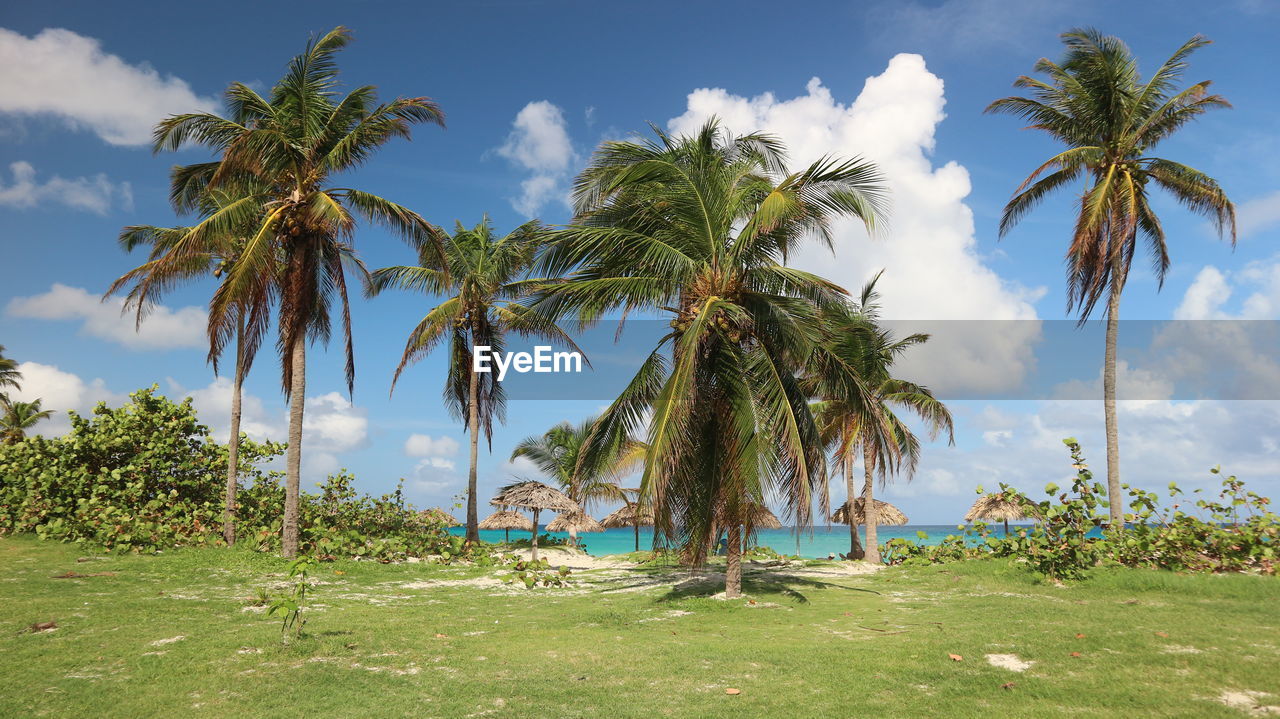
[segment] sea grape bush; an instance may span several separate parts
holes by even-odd
[[[1244,482],[1233,476],[1224,477],[1218,496],[1191,501],[1194,512],[1184,511],[1186,494],[1173,482],[1169,486],[1170,507],[1162,507],[1158,494],[1125,485],[1129,500],[1125,528],[1105,528],[1107,504],[1104,486],[1094,481],[1077,440],[1065,439],[1077,475],[1066,492],[1051,482],[1044,490],[1051,499],[1035,503],[1015,489],[1001,484],[1000,497],[1022,505],[1027,516],[1037,520],[1032,528],[1021,527],[1008,537],[995,536],[981,522],[931,547],[896,538],[886,544],[885,560],[892,564],[936,563],[993,556],[1011,556],[1026,562],[1037,571],[1056,580],[1080,579],[1092,567],[1109,564],[1186,571],[1228,572],[1253,571],[1274,576],[1280,551],[1280,518],[1269,510],[1270,500],[1245,489]],[[1209,471],[1220,476],[1220,467]]]
[[[189,399],[176,404],[151,388],[132,393],[128,403],[116,409],[100,403],[88,418],[70,412],[72,431],[59,438],[34,437],[0,448],[0,534],[32,533],[45,539],[92,543],[113,551],[151,552],[178,546],[222,545],[221,528],[227,452],[198,420]],[[329,477],[317,494],[302,494],[300,525],[303,551],[319,558],[355,557],[388,561],[411,556],[433,557],[445,562],[484,553],[483,549],[468,549],[433,514],[417,512],[405,502],[401,490],[376,498],[355,492],[352,475],[344,471]],[[280,473],[266,468],[268,462],[284,453],[285,444],[242,439],[239,452],[242,487],[238,494],[237,519],[241,543],[263,552],[279,549],[284,496]]]
[[[503,581],[510,584],[519,583],[530,589],[540,586],[545,587],[557,587],[561,588],[569,586],[573,582],[570,578],[571,570],[564,566],[553,568],[545,558],[540,558],[535,561],[512,557],[506,566],[512,573],[504,577]]]

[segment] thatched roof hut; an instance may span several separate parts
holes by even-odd
[[[904,525],[908,523],[908,518],[902,511],[892,504],[879,500],[873,500],[874,502],[877,526],[885,526]],[[855,524],[865,524],[864,500],[861,496],[854,501],[853,519]],[[847,502],[840,506],[832,516],[832,521],[841,524],[849,524],[848,511],[849,503]]]
[[[580,506],[565,494],[545,484],[534,481],[520,481],[501,488],[496,496],[491,500],[491,504],[500,508],[517,507],[531,510],[533,514],[532,526],[531,560],[538,560],[537,547],[537,530],[539,513],[543,510],[549,510],[565,513],[581,512]]]
[[[500,510],[492,514],[479,523],[478,528],[486,530],[504,530],[506,541],[509,541],[509,531],[513,529],[525,531],[534,531],[533,521],[518,512],[507,510]]]
[[[635,551],[640,551],[639,526],[653,526],[655,522],[654,513],[651,506],[642,507],[636,502],[630,502],[601,520],[601,524],[607,529],[626,527],[632,527],[635,535]]]
[[[562,512],[580,511],[578,505],[565,494],[543,483],[535,481],[521,481],[503,487],[491,501],[491,505],[498,507],[516,507],[538,511],[547,510]]]
[[[606,529],[641,526],[654,526],[654,514],[651,507],[642,508],[635,502],[624,506],[599,521]]]
[[[579,510],[560,514],[557,518],[547,525],[547,531],[567,532],[571,534],[582,533],[602,532],[606,529],[600,522]]]
[[[418,514],[428,521],[440,523],[447,527],[452,527],[463,526],[451,514],[441,508],[438,507],[420,510]]]
[[[773,513],[763,504],[753,504],[748,509],[747,524],[754,530],[773,530],[782,529],[782,525],[777,516]]]
[[[1008,535],[1008,521],[1013,520],[1019,520],[1028,518],[1028,512],[1026,507],[1020,503],[1007,498],[1001,493],[984,495],[976,500],[964,517],[965,522],[972,522],[979,519],[984,520],[1003,521],[1005,534]]]

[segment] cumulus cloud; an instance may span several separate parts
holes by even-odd
[[[931,161],[937,125],[944,119],[944,85],[917,54],[899,54],[892,59],[883,73],[867,79],[856,99],[845,105],[817,77],[809,81],[804,94],[784,101],[770,92],[750,99],[720,89],[698,89],[688,95],[686,112],[668,123],[672,132],[689,135],[713,115],[735,133],[762,131],[776,135],[787,144],[793,168],[805,166],[828,154],[844,157],[861,156],[878,164],[891,192],[892,211],[880,235],[870,241],[859,223],[843,219],[833,227],[838,244],[835,256],[815,242],[791,259],[793,265],[819,273],[854,291],[881,268],[886,270],[878,285],[887,319],[905,320],[941,320],[1034,320],[1014,322],[965,323],[967,331],[938,333],[933,341],[903,359],[904,376],[925,367],[947,367],[934,389],[945,392],[1004,391],[1015,388],[1034,367],[1033,347],[1041,332],[1032,303],[1044,295],[1044,288],[1028,288],[1002,277],[985,263],[977,251],[973,213],[964,201],[971,189],[967,170],[953,161],[937,166]]]
[[[1175,318],[1184,320],[1227,319],[1263,320],[1280,318],[1280,256],[1266,261],[1253,261],[1236,271],[1224,271],[1212,266],[1206,266],[1197,274],[1174,313]],[[1223,309],[1236,293],[1236,289],[1242,289],[1243,298],[1234,312]]]
[[[17,161],[8,165],[14,179],[11,184],[0,178],[0,206],[28,209],[41,205],[56,204],[74,209],[92,212],[102,215],[117,207],[131,211],[133,204],[131,185],[127,182],[114,183],[101,173],[91,177],[79,177],[69,180],[55,175],[42,182],[36,181],[36,170],[29,162]]]
[[[98,378],[87,381],[75,374],[61,370],[56,366],[29,361],[20,363],[18,369],[21,374],[21,388],[17,390],[7,389],[7,394],[16,401],[30,402],[40,398],[43,410],[55,410],[52,418],[37,425],[34,431],[49,436],[58,436],[70,430],[70,422],[66,412],[72,410],[87,415],[98,402],[119,403],[127,396],[110,391],[103,380]]]
[[[105,52],[98,40],[61,28],[46,29],[31,37],[0,27],[0,66],[6,69],[0,76],[0,112],[19,115],[50,115],[61,119],[74,128],[90,130],[112,145],[142,145],[150,142],[152,129],[157,121],[172,114],[213,109],[217,105],[213,99],[197,95],[184,80],[173,76],[164,76],[145,64],[130,64],[118,56]]]
[[[459,443],[451,437],[443,436],[437,439],[427,435],[414,433],[406,439],[404,446],[404,453],[411,457],[443,457],[457,454],[459,447]]]
[[[528,103],[517,115],[513,123],[513,129],[505,143],[495,151],[518,168],[529,173],[529,177],[522,182],[522,196],[512,200],[513,208],[528,216],[535,216],[542,207],[558,199],[567,204],[568,192],[566,186],[568,172],[576,156],[566,128],[566,123],[562,109],[546,100]]]
[[[206,312],[198,307],[188,306],[176,310],[163,305],[155,306],[140,326],[136,326],[134,313],[123,311],[123,299],[115,298],[104,301],[83,289],[54,283],[49,292],[34,296],[13,298],[6,306],[6,316],[18,318],[49,320],[81,320],[81,333],[116,343],[134,350],[170,349],[207,346]]]

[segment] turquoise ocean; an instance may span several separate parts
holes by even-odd
[[[845,525],[833,526],[819,526],[801,531],[799,538],[791,528],[757,531],[755,544],[769,547],[780,553],[790,555],[797,554],[806,558],[824,558],[831,554],[838,555],[849,550],[849,530]],[[586,551],[593,556],[627,553],[635,550],[635,533],[630,527],[580,535]],[[956,525],[910,525],[878,527],[878,538],[881,543],[894,538],[904,538],[928,544],[936,544],[949,534],[961,534]],[[487,542],[500,543],[504,541],[504,532],[500,530],[481,530],[481,539]],[[645,550],[652,548],[653,536],[652,528],[642,527],[640,531],[640,549]],[[509,533],[513,540],[530,536],[527,531],[513,531]],[[456,527],[451,530],[454,534],[464,534],[463,528]],[[920,540],[917,531],[927,533],[927,539]],[[565,533],[550,533],[554,536],[568,538]]]

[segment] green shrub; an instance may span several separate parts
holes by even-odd
[[[208,427],[199,423],[189,398],[176,404],[151,388],[134,392],[126,405],[113,409],[100,402],[88,419],[71,411],[71,432],[59,438],[34,437],[0,448],[0,533],[32,533],[44,539],[92,543],[113,551],[152,552],[169,547],[223,544],[221,529],[228,453],[225,447],[212,439]],[[324,559],[350,557],[392,561],[410,556],[433,557],[446,562],[462,558],[488,560],[485,547],[468,547],[432,514],[418,512],[404,501],[402,489],[376,498],[355,491],[355,478],[345,470],[328,477],[318,494],[303,493],[300,499],[300,535],[302,552]],[[242,437],[239,451],[241,487],[237,496],[237,523],[240,542],[260,551],[279,550],[284,498],[281,473],[264,469],[266,463],[285,452],[284,443],[256,442]]]

